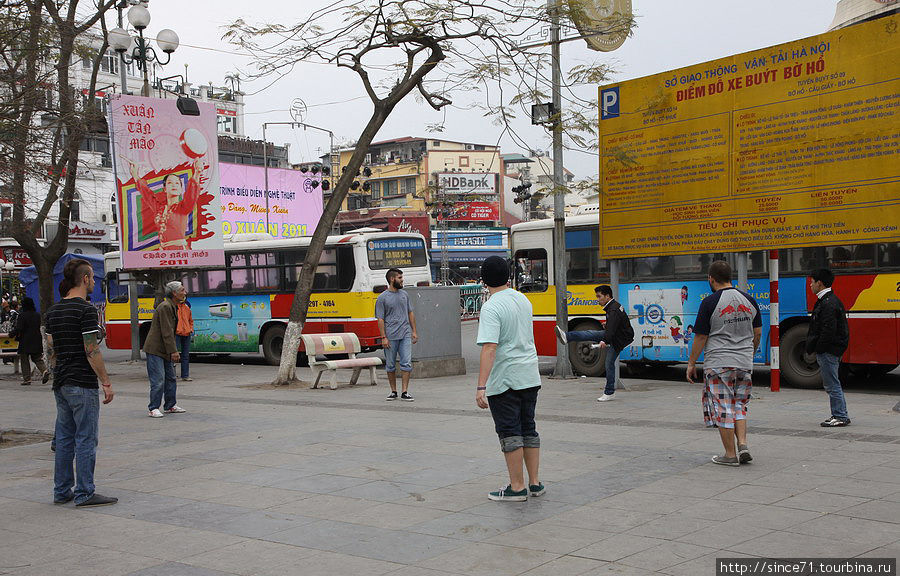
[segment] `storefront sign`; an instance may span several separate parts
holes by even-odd
[[[248,233],[266,233],[268,223],[268,232],[274,238],[288,238],[312,235],[323,211],[323,200],[320,178],[297,171],[273,168],[268,168],[268,200],[266,196],[266,171],[263,167],[222,163],[220,167],[222,228],[225,235]]]
[[[445,217],[439,217],[439,219],[445,219],[451,221],[494,221],[499,219],[499,203],[479,202],[463,202],[455,205],[452,213]]]
[[[499,232],[448,232],[446,245],[450,248],[470,248],[493,247],[505,247],[503,234]],[[435,232],[434,246],[440,246],[442,243],[443,232]]]
[[[457,173],[438,173],[438,183],[443,193],[448,194],[496,194],[496,188],[497,174],[493,173]]]
[[[105,225],[101,224],[90,224],[82,222],[72,221],[69,226],[69,240],[78,241],[83,241],[97,243],[108,243],[110,240],[109,228]]]
[[[215,106],[204,102],[198,103],[200,116],[192,116],[180,114],[175,99],[160,99],[114,94],[110,99],[109,122],[117,183],[121,250],[124,269],[180,268],[224,265],[224,253],[219,195],[219,170]]]
[[[16,268],[22,268],[33,265],[33,263],[26,250],[19,248],[3,248],[3,259],[8,262],[13,262]]]

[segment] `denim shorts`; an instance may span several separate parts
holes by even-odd
[[[384,348],[386,372],[395,372],[398,365],[401,371],[408,372],[412,371],[411,359],[412,353],[412,341],[410,335],[404,338],[396,340],[390,340],[390,348]]]
[[[540,441],[535,422],[535,413],[539,386],[518,390],[509,389],[501,394],[486,397],[488,402],[495,425],[495,430],[500,440],[501,452],[511,452],[523,447],[536,448],[540,446]]]

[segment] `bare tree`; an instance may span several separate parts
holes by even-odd
[[[12,204],[11,235],[27,252],[35,265],[39,283],[41,310],[46,311],[52,303],[52,271],[59,258],[66,252],[72,201],[75,195],[80,146],[86,134],[105,131],[105,124],[94,99],[100,61],[107,47],[104,40],[99,52],[92,48],[99,40],[90,30],[98,24],[105,29],[103,17],[117,0],[98,0],[79,7],[79,0],[19,0],[0,4],[0,130],[0,198]],[[90,83],[85,87],[86,98],[72,86],[71,66],[81,64],[82,58],[89,58],[92,63]],[[42,245],[38,238],[56,202],[60,202],[55,236]]]
[[[485,98],[478,104],[495,123],[515,136],[510,123],[525,106],[547,98],[540,87],[549,87],[548,52],[539,42],[550,21],[545,4],[536,0],[337,0],[295,25],[272,24],[258,25],[239,20],[228,26],[224,37],[257,56],[255,77],[283,78],[299,62],[324,62],[355,72],[372,104],[371,115],[362,130],[348,164],[344,166],[313,235],[297,286],[284,339],[280,366],[274,385],[293,382],[301,331],[305,322],[314,274],[328,234],[374,137],[398,104],[411,93],[437,111],[451,104],[453,94],[481,88]],[[569,85],[570,105],[563,121],[573,129],[567,135],[577,145],[588,146],[597,123],[589,120],[596,112],[593,102],[579,99]],[[581,66],[569,76],[573,84],[581,80],[599,81],[607,71],[604,66]],[[580,9],[580,1],[575,0],[558,8],[565,13]],[[617,28],[632,26],[630,21],[616,24]]]

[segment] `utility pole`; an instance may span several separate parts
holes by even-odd
[[[560,52],[560,31],[559,0],[548,0],[547,5],[551,21],[552,100],[554,117],[552,121],[553,135],[553,161],[554,175],[552,192],[554,196],[554,235],[553,239],[554,267],[554,281],[556,296],[556,324],[563,331],[568,331],[566,260],[565,225],[565,207],[562,132],[561,77]],[[568,346],[557,341],[556,365],[552,376],[559,379],[572,378],[574,374],[568,356]]]

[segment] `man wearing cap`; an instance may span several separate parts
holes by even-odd
[[[177,383],[173,364],[181,360],[176,344],[175,334],[177,323],[177,306],[185,301],[187,294],[182,282],[174,281],[166,284],[164,300],[156,307],[149,332],[144,345],[143,350],[147,356],[147,370],[150,383],[150,391],[149,416],[153,418],[161,418],[166,414],[176,414],[186,412],[175,403]],[[163,411],[159,410],[164,397]]]
[[[527,298],[520,293],[508,287],[509,266],[503,258],[492,256],[484,260],[481,269],[482,281],[488,288],[490,296],[481,309],[477,342],[481,346],[480,367],[476,392],[476,403],[480,409],[490,408],[508,470],[509,485],[487,495],[493,501],[526,501],[529,495],[536,497],[544,493],[545,489],[539,478],[540,440],[535,423],[535,412],[538,394],[541,384],[532,327],[532,307]],[[523,473],[523,461],[528,474],[527,485]]]

